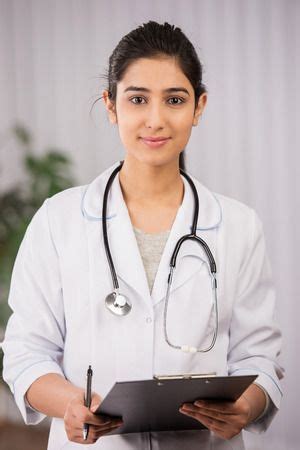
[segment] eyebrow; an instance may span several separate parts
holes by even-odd
[[[162,91],[165,93],[170,93],[183,92],[189,95],[190,95],[187,89],[183,87],[172,87],[164,90]],[[133,86],[129,86],[124,90],[124,94],[125,93],[129,91],[134,91],[150,93],[152,91],[148,89],[143,87]]]

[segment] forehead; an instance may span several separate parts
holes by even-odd
[[[190,82],[183,72],[175,58],[167,57],[154,57],[152,58],[140,58],[134,61],[129,65],[124,73],[122,78],[118,83],[118,87],[122,90],[131,85],[144,87],[154,91],[155,90],[164,90],[171,87],[180,85],[185,87],[190,91],[194,90]]]

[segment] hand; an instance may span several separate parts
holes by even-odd
[[[179,410],[180,412],[197,420],[218,436],[224,439],[230,439],[236,435],[251,421],[252,413],[250,404],[247,398],[242,395],[239,399],[234,402],[199,400],[193,403],[185,403]]]
[[[100,395],[94,394],[92,396],[91,408],[89,410],[84,404],[84,393],[81,393],[74,396],[70,401],[67,406],[64,417],[64,422],[65,428],[68,438],[70,441],[82,444],[91,444],[96,442],[100,437],[121,426],[123,422],[119,419],[115,419],[93,414],[97,409],[101,401]],[[85,441],[83,438],[83,424],[85,423],[89,424],[89,430],[88,437]]]

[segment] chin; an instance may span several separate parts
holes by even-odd
[[[149,155],[149,157],[142,158],[138,158],[141,163],[154,167],[161,167],[176,164],[179,160],[179,155],[174,157],[175,156],[172,157],[164,155],[159,155],[155,154],[157,155]]]

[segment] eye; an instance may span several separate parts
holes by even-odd
[[[168,99],[168,102],[172,105],[178,105],[182,103],[184,103],[184,99],[183,99],[179,97],[170,97],[172,98]]]
[[[142,104],[145,100],[144,98],[139,96],[135,96],[135,97],[130,98],[130,101],[134,104]]]

